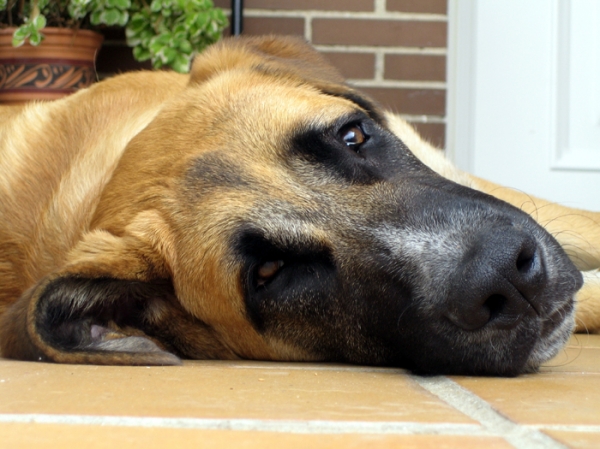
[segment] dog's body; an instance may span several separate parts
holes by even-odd
[[[371,101],[352,89],[310,48],[288,37],[224,41],[199,56],[189,77],[168,72],[124,74],[57,102],[0,109],[0,346],[4,357],[73,363],[174,364],[181,358],[247,358],[269,360],[326,360],[402,366],[420,371],[510,375],[534,369],[558,351],[573,329],[573,297],[582,284],[579,270],[587,270],[577,314],[579,329],[600,330],[600,285],[593,270],[600,266],[600,225],[596,214],[562,208],[460,173],[398,117],[379,111]],[[524,209],[552,234],[567,252],[576,269],[556,241],[519,208]],[[513,204],[516,208],[482,193],[486,192]]]

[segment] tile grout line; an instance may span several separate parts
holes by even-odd
[[[488,436],[503,437],[507,434],[504,428],[493,427],[483,421],[480,415],[474,418],[481,424],[445,423],[423,423],[392,421],[341,421],[319,420],[292,420],[225,418],[146,417],[126,416],[46,414],[0,414],[0,423],[9,424],[25,424],[92,425],[121,427],[164,428],[207,430],[254,431],[282,433],[309,434],[353,434],[428,435]],[[583,432],[600,433],[600,426],[588,425],[526,425],[522,427],[535,431],[544,429],[574,432]],[[564,447],[552,440],[553,445],[549,445],[545,438],[542,446],[551,448]],[[535,447],[526,443],[515,446],[527,448]]]
[[[0,414],[0,423],[21,423],[75,425],[86,425],[151,428],[166,428],[208,430],[253,431],[281,433],[310,434],[375,434],[398,435],[449,435],[472,436],[489,436],[488,432],[476,424],[444,423],[422,423],[383,421],[379,422],[351,421],[254,419],[184,418],[138,417],[124,416],[76,415],[29,414]]]
[[[517,449],[565,449],[566,447],[535,428],[530,426],[519,425],[506,418],[499,413],[488,403],[475,394],[448,378],[439,376],[432,377],[410,376],[415,382],[426,390],[464,414],[477,421],[493,434],[501,436]]]

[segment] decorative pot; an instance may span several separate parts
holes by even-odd
[[[0,29],[0,103],[21,103],[33,100],[52,100],[65,96],[91,84],[95,81],[95,58],[104,38],[101,34],[88,30],[76,30],[48,27],[41,32],[45,37],[41,44],[35,48],[27,42],[19,47],[12,47],[12,38],[15,28]]]

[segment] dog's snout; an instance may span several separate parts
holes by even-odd
[[[507,329],[516,326],[527,313],[539,313],[536,299],[546,283],[546,276],[542,253],[534,237],[528,233],[511,227],[504,227],[486,232],[478,237],[465,255],[454,277],[448,299],[446,316],[456,325],[465,330],[475,330],[487,326]]]

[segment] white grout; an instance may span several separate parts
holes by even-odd
[[[426,389],[480,423],[476,424],[444,423],[386,422],[306,420],[182,418],[85,415],[38,414],[0,414],[0,423],[9,424],[39,424],[104,426],[150,428],[246,431],[303,434],[361,434],[384,435],[441,435],[495,437],[503,437],[516,448],[529,449],[545,448],[553,449],[565,447],[538,431],[542,429],[584,433],[600,433],[600,426],[578,426],[560,425],[538,426],[518,426],[495,412],[478,397],[474,404],[471,398],[463,398],[465,390],[457,395],[455,391],[448,396],[448,384],[442,387],[445,391],[441,392],[428,381],[416,380]],[[461,388],[455,384],[450,389]],[[439,384],[439,378],[433,381]],[[461,403],[457,407],[457,398]]]
[[[0,414],[0,423],[23,423],[46,424],[110,426],[121,427],[164,428],[212,430],[252,431],[304,434],[382,434],[413,435],[417,434],[428,435],[453,435],[484,436],[488,434],[481,426],[474,424],[420,423],[406,422],[375,422],[353,421],[248,419],[175,418],[144,417],[71,415],[35,414]]]
[[[439,376],[429,377],[412,376],[409,376],[425,389],[464,414],[480,423],[490,432],[501,436],[514,447],[520,449],[562,449],[566,447],[541,432],[537,428],[519,425],[511,421],[496,411],[486,402],[473,393],[465,389],[448,378]]]
[[[559,431],[579,433],[600,433],[600,425],[530,425],[527,427],[530,427],[538,429]]]

